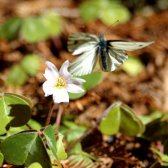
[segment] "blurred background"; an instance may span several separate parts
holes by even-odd
[[[168,111],[168,41],[168,0],[73,0],[0,0],[0,92],[9,92],[21,94],[27,96],[32,99],[35,106],[33,115],[36,117],[40,114],[42,118],[46,117],[44,105],[50,100],[44,98],[44,94],[41,87],[44,80],[43,75],[46,60],[51,60],[58,68],[67,59],[71,61],[75,59],[67,50],[67,44],[68,36],[74,32],[83,32],[96,34],[103,33],[107,39],[119,39],[139,41],[156,41],[153,45],[131,53],[128,53],[129,57],[128,61],[116,71],[112,73],[104,73],[104,79],[98,86],[76,101],[70,102],[68,110],[74,113],[79,113],[84,109],[91,111],[94,106],[98,107],[103,110],[115,100],[119,100],[130,106],[139,114],[146,114],[154,110],[158,109],[164,112]]]

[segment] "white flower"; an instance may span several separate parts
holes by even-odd
[[[67,59],[62,65],[59,71],[57,69],[54,64],[48,61],[46,61],[47,67],[45,70],[44,76],[46,79],[46,80],[43,84],[43,90],[45,94],[45,96],[53,95],[53,97],[54,103],[69,102],[69,97],[68,92],[75,93],[81,93],[85,91],[80,86],[84,81],[85,83],[85,80],[78,78],[73,78],[69,71],[68,72],[69,62]]]

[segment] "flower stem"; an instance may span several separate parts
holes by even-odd
[[[56,126],[56,134],[57,134],[60,126],[62,114],[63,112],[63,104],[59,104],[58,111],[55,124]]]
[[[47,117],[46,121],[45,126],[49,125],[52,115],[54,109],[54,105],[56,105],[52,102],[50,106],[50,110]]]

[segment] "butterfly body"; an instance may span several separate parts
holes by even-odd
[[[71,63],[69,69],[72,74],[77,76],[86,75],[92,72],[94,72],[93,71],[98,60],[101,68],[104,71],[110,72],[115,70],[118,66],[122,65],[127,59],[128,57],[125,51],[132,51],[138,49],[143,48],[153,43],[154,42],[133,42],[121,40],[107,40],[105,39],[103,33],[98,36],[92,34],[80,33],[75,33],[71,35],[70,36],[68,42],[68,49],[72,54],[73,55],[79,55],[79,56],[75,61]]]
[[[105,71],[107,71],[108,67],[107,59],[106,55],[108,48],[107,41],[105,39],[103,34],[100,34],[98,38],[99,38],[98,47],[98,53],[97,51],[98,55],[96,56],[100,56],[100,62],[101,68]]]

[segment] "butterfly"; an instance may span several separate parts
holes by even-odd
[[[99,61],[100,66],[103,71],[109,72],[113,71],[127,60],[128,58],[126,51],[132,51],[138,49],[143,48],[153,43],[154,42],[136,42],[132,41],[116,40],[107,40],[105,39],[103,33],[98,36],[92,34],[82,33],[78,32],[80,33],[74,33],[69,36],[68,41],[68,51],[72,53],[72,55],[79,55],[74,62],[70,63],[69,69],[70,73],[76,76],[80,76],[90,74],[95,68],[97,62]]]

